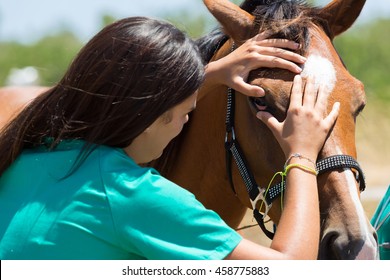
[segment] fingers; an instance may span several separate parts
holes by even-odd
[[[253,52],[253,57],[257,60],[260,67],[275,68],[280,68],[288,70],[294,73],[299,73],[303,70],[296,64],[303,64],[306,60],[306,58],[296,53],[282,49],[274,47],[262,47],[256,46],[251,48],[251,52]]]
[[[298,63],[303,63],[307,60],[305,58],[295,52],[301,47],[298,43],[285,39],[274,39],[258,40],[260,39],[255,37],[251,40],[247,41],[250,46],[251,43],[254,47],[258,47],[260,52],[265,55],[275,56],[294,61]],[[288,49],[292,51],[288,51]]]
[[[327,91],[326,90],[324,85],[321,85],[319,89],[318,95],[317,96],[317,100],[315,105],[317,109],[323,111],[325,115],[325,113],[328,105],[328,99],[329,95]]]
[[[234,85],[233,88],[239,92],[248,96],[257,97],[261,97],[265,95],[265,92],[261,87],[249,84],[243,81],[245,80],[241,79],[238,79],[240,80],[236,80]]]
[[[338,117],[340,109],[340,104],[339,102],[335,102],[333,105],[332,110],[329,114],[324,120],[327,126],[329,130],[335,123]]]
[[[224,58],[219,60],[224,63],[227,74],[224,76],[232,78],[224,81],[223,83],[245,94],[245,95],[258,97],[264,95],[263,89],[246,83],[245,82],[251,70],[262,68],[278,68],[287,70],[298,74],[302,72],[302,69],[296,64],[301,64],[305,62],[305,58],[291,51],[287,51],[286,49],[290,49],[294,50],[300,47],[299,45],[291,41],[283,39],[266,39],[271,33],[264,32],[248,40],[233,52]]]
[[[263,121],[264,124],[275,134],[280,128],[281,123],[271,114],[269,112],[263,111],[259,111],[258,113],[257,111],[256,117],[262,121]]]
[[[315,80],[313,77],[309,77],[306,82],[304,95],[303,100],[303,104],[312,108],[316,105],[317,93],[322,96],[322,91],[319,91],[318,86],[315,82]]]
[[[301,75],[296,75],[293,82],[290,99],[290,105],[285,120],[280,122],[268,112],[264,111],[258,112],[256,116],[270,129],[276,138],[285,154],[288,155],[292,152],[299,151],[311,157],[315,158],[318,153],[322,148],[328,134],[335,123],[339,114],[340,106],[338,102],[335,103],[330,113],[326,116],[327,106],[327,100],[329,95],[325,88],[317,86],[313,78],[308,78],[304,86]]]
[[[259,45],[269,47],[274,47],[286,49],[297,50],[299,49],[300,45],[296,42],[285,39],[267,39],[268,37],[272,35],[272,33],[268,32],[264,32],[255,36],[251,39],[249,39],[249,41],[253,41]]]
[[[291,110],[295,108],[300,107],[302,104],[303,89],[302,88],[302,79],[300,75],[296,75],[294,78],[290,100],[290,104],[289,109]]]
[[[274,47],[263,47],[263,49],[262,54],[265,55],[272,56],[283,59],[292,61],[296,63],[301,64],[306,62],[306,58],[302,56],[297,53],[280,48]]]
[[[301,68],[295,63],[291,61],[286,59],[273,56],[269,56],[261,55],[261,57],[259,57],[259,67],[274,68],[286,69],[294,73],[298,74],[302,72],[302,68]]]
[[[340,108],[340,102],[335,102],[330,113],[326,116],[328,100],[329,95],[324,85],[318,86],[315,81],[314,77],[309,77],[306,82],[304,93],[303,101],[303,105],[308,107],[319,115],[319,117],[323,116],[323,122],[326,129],[329,130],[334,124],[338,116]]]
[[[284,39],[265,39],[271,34],[267,32],[263,32],[246,41],[240,48],[245,53],[251,54],[250,58],[256,67],[277,68],[285,69],[290,71],[294,73],[299,73],[303,70],[296,64],[302,64],[306,62],[306,58],[302,56],[295,52],[295,51],[299,49],[300,45],[292,41]]]
[[[326,127],[329,129],[333,126],[338,116],[340,109],[340,103],[336,101],[333,105],[331,112],[326,116],[327,109],[328,105],[329,92],[327,92],[325,85],[321,85],[319,88],[317,98],[315,104],[315,110],[318,110],[324,117]]]
[[[263,32],[256,35],[252,38],[249,40],[260,41],[264,40],[266,39],[272,35],[272,32],[270,31],[263,31]]]

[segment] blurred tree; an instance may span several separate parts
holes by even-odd
[[[6,42],[0,43],[1,52],[0,53],[0,63],[2,66],[0,69],[0,85],[3,86],[9,73],[12,68],[22,68],[28,66],[33,66],[38,69],[41,81],[43,85],[51,85],[59,81],[74,56],[78,51],[82,45],[79,39],[76,38],[75,35],[67,31],[63,31],[53,36],[48,36],[31,45],[25,45],[15,42]]]
[[[106,14],[102,16],[101,23],[102,21],[101,25],[101,29],[102,28],[116,21],[117,19],[117,18],[111,15],[107,14]]]
[[[194,14],[196,15],[191,14],[187,11],[180,11],[172,15],[165,15],[164,18],[176,26],[181,30],[188,34],[192,38],[198,38],[210,31],[210,26],[217,25],[216,21],[205,15],[199,14]]]
[[[390,31],[388,27],[390,23],[390,19],[380,19],[357,27],[350,30],[346,33],[335,39],[335,46],[350,72],[364,83],[367,94],[369,98],[378,98],[382,100],[390,101],[390,88],[389,77],[390,57],[389,51],[390,47]]]

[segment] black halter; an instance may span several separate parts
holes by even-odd
[[[236,194],[232,176],[232,156],[245,185],[252,205],[254,217],[262,230],[270,239],[273,239],[274,233],[265,228],[264,219],[272,205],[272,202],[285,190],[285,184],[281,182],[275,185],[271,186],[268,190],[260,188],[256,182],[238,142],[235,134],[234,125],[235,99],[235,91],[229,87],[228,92],[226,122],[226,135],[225,139],[226,161],[227,172],[232,189]],[[358,163],[354,158],[348,155],[335,155],[322,159],[315,164],[319,175],[334,170],[348,168],[357,170],[356,177],[359,183],[361,192],[365,190],[365,180],[363,172]],[[259,209],[257,209],[258,202],[262,201],[265,206],[265,213],[260,213]]]

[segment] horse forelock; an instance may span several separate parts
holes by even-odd
[[[308,48],[309,42],[309,33],[308,28],[314,23],[321,26],[324,30],[326,26],[319,16],[320,9],[316,7],[311,6],[304,1],[298,0],[281,0],[279,1],[254,1],[263,3],[256,6],[252,13],[255,17],[255,24],[259,29],[259,33],[265,31],[273,33],[272,38],[281,38],[295,41],[301,45],[300,53],[304,54]]]

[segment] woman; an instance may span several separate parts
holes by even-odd
[[[338,105],[324,119],[326,100],[322,90],[315,87],[312,81],[307,81],[303,97],[301,77],[297,76],[293,87],[289,112],[285,121],[280,123],[268,113],[260,112],[257,116],[271,128],[292,165],[287,174],[287,188],[282,216],[271,248],[262,247],[244,239],[224,223],[217,214],[204,208],[190,193],[159,175],[157,171],[138,165],[158,158],[169,142],[177,135],[188,120],[188,113],[196,108],[197,90],[202,83],[225,82],[251,95],[264,95],[262,89],[245,84],[244,80],[251,69],[262,66],[286,68],[299,73],[299,68],[287,59],[300,64],[304,60],[293,53],[272,47],[297,48],[293,43],[283,40],[266,40],[260,36],[246,43],[233,54],[207,66],[206,73],[195,44],[181,32],[166,22],[140,17],[121,20],[103,29],[82,49],[59,84],[39,96],[30,104],[4,129],[0,139],[0,151],[2,158],[0,165],[0,210],[2,217],[0,224],[0,259],[273,259],[316,258],[319,234],[319,218],[315,171],[310,161],[314,161],[338,114]],[[255,46],[267,54],[254,59],[248,50]],[[294,225],[307,219],[317,221],[314,225],[299,228]],[[305,244],[298,242],[305,233]],[[289,156],[297,152],[304,157]]]

